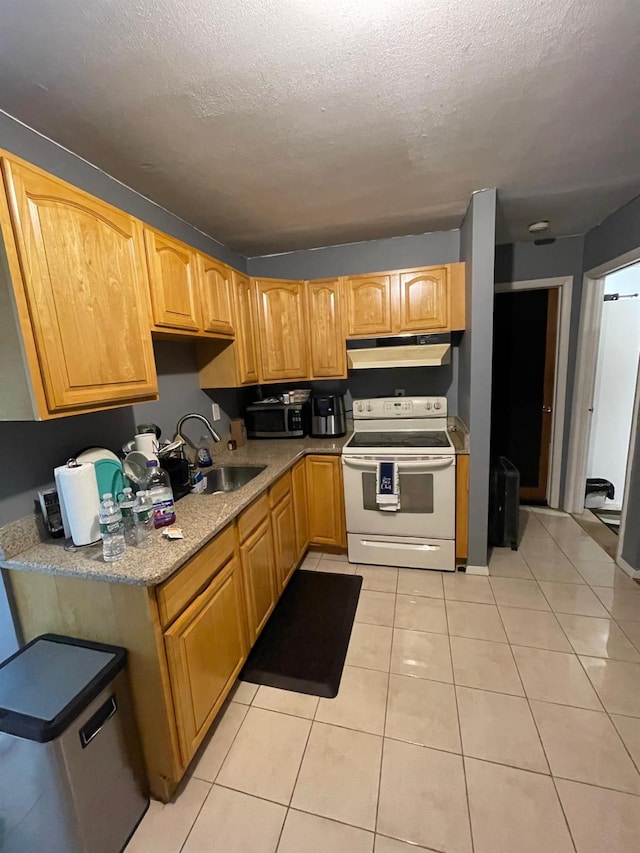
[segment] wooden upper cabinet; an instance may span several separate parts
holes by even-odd
[[[200,286],[201,290],[200,298],[201,306],[202,326],[203,332],[219,335],[232,336],[234,332],[231,305],[231,269],[221,262],[198,253],[197,260]]]
[[[145,227],[144,233],[151,289],[151,297],[154,325],[161,330],[166,328],[197,333],[200,329],[198,271],[196,253],[185,245],[165,235]]]
[[[235,680],[246,658],[245,611],[240,563],[237,557],[233,557],[205,589],[165,633],[165,642],[181,752],[185,766],[189,763],[220,707],[231,685]]]
[[[308,377],[308,355],[306,335],[304,282],[299,281],[255,280],[254,284],[256,295],[261,357],[261,379],[267,381],[285,380]]]
[[[307,290],[311,371],[312,378],[347,378],[345,337],[342,313],[340,281],[335,279],[307,281]]]
[[[24,349],[35,346],[39,371],[38,383],[43,390],[47,411],[38,411],[41,417],[157,397],[157,383],[149,325],[148,289],[141,224],[130,216],[33,167],[8,158],[2,162],[12,224],[22,275],[13,283],[21,321],[28,325]]]
[[[257,335],[253,302],[253,294],[250,279],[234,270],[232,278],[233,296],[235,316],[236,334],[235,352],[237,377],[239,384],[258,383],[259,377]]]
[[[370,274],[364,275],[346,277],[345,282],[347,309],[347,328],[349,337],[368,337],[393,333],[393,274]]]
[[[449,285],[448,268],[444,266],[399,273],[399,286],[398,317],[395,331],[402,332],[437,330],[446,330],[449,326]]]

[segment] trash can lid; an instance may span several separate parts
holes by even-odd
[[[64,731],[108,684],[124,666],[126,661],[126,650],[122,648],[48,634],[37,638],[0,665],[0,731],[20,737],[44,743],[56,738]]]

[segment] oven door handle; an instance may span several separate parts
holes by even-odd
[[[407,461],[387,459],[361,459],[343,456],[342,461],[345,466],[359,470],[370,471],[375,471],[380,462],[394,462],[401,474],[403,471],[420,472],[425,472],[433,470],[443,469],[451,466],[455,461],[455,456],[430,457],[432,458],[416,461]]]

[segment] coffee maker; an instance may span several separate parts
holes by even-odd
[[[319,395],[311,397],[311,427],[310,436],[319,438],[340,437],[346,435],[346,419],[344,395]]]

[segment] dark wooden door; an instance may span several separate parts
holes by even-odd
[[[526,291],[515,291],[496,294],[494,305],[494,329],[491,445],[493,456],[507,456],[520,471],[520,499],[526,502],[545,503],[548,483],[553,416],[553,401],[555,381],[559,293],[557,288]]]

